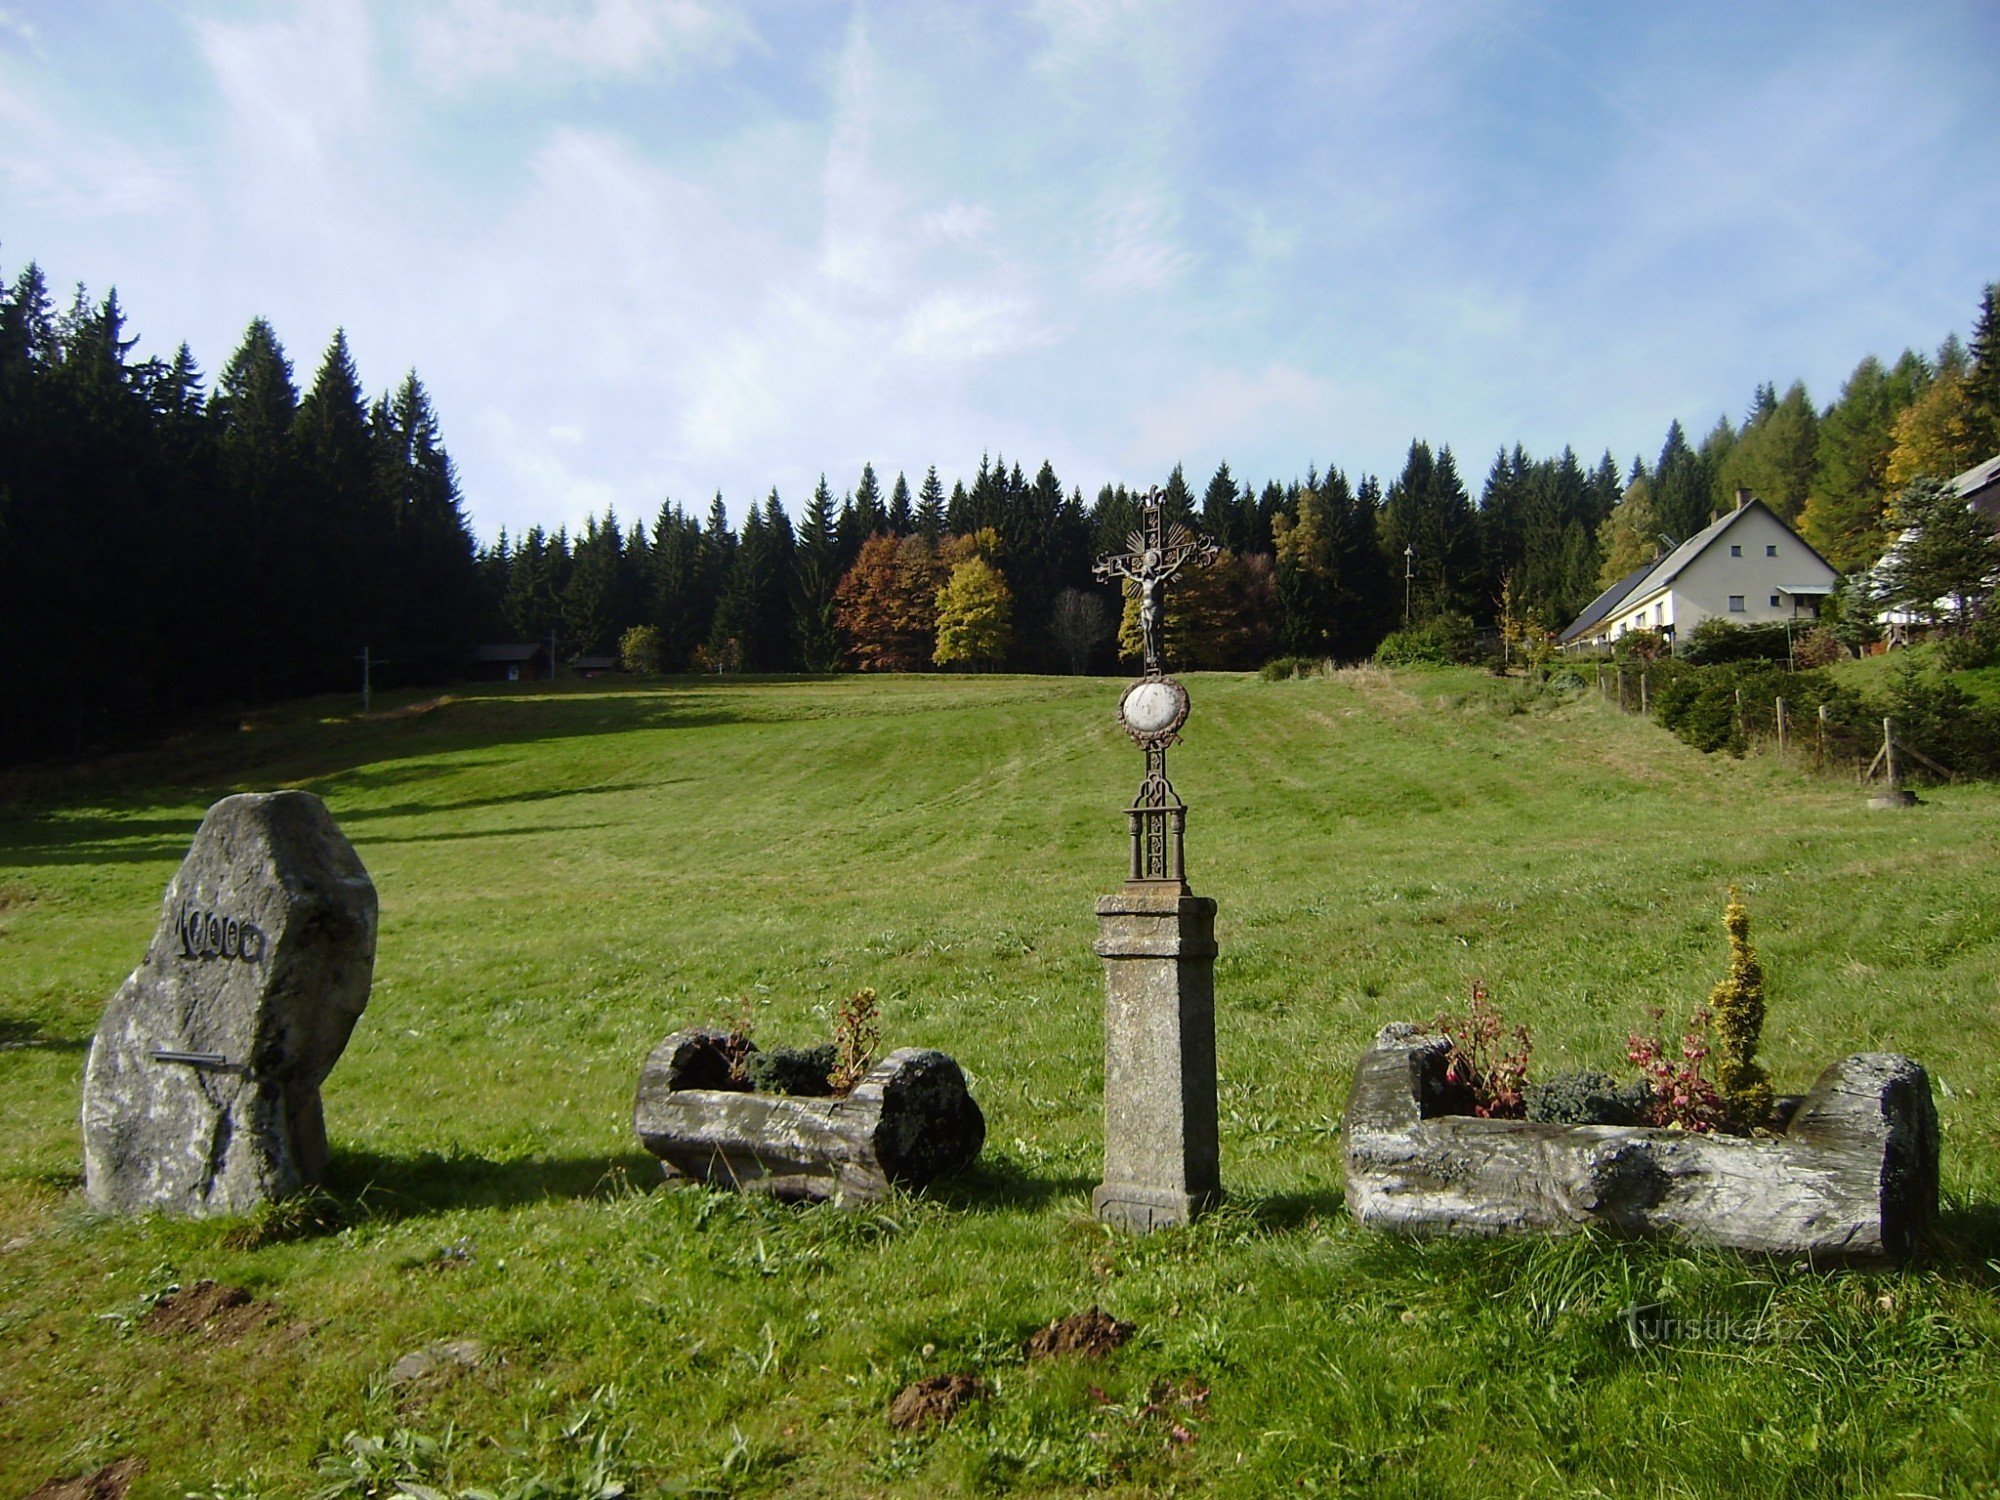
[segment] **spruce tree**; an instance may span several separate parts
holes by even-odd
[[[905,475],[899,471],[892,489],[888,510],[888,530],[891,535],[900,537],[911,534],[916,528],[911,494]]]
[[[835,620],[835,595],[842,573],[838,552],[832,496],[823,474],[800,521],[796,537],[795,606],[797,660],[807,672],[832,672],[840,666],[842,652]],[[907,510],[908,493],[899,476],[898,489]]]
[[[930,465],[921,488],[915,514],[915,532],[933,547],[940,541],[945,531],[945,496],[935,465]]]

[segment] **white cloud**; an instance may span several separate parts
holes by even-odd
[[[918,226],[919,232],[929,239],[965,247],[977,245],[989,239],[995,225],[995,214],[989,205],[969,204],[954,200],[940,208],[921,215]]]
[[[114,134],[93,128],[72,128],[0,75],[0,176],[15,204],[32,204],[39,212],[87,221],[134,218],[170,210],[185,197],[186,170],[176,153],[134,146]]]
[[[1195,258],[1178,238],[1179,213],[1175,205],[1162,194],[1132,194],[1103,206],[1096,219],[1093,241],[1087,253],[1091,263],[1083,278],[1086,284],[1111,296],[1136,292],[1157,293],[1168,291],[1186,274]]]
[[[195,27],[215,83],[232,115],[225,138],[231,152],[264,163],[286,176],[301,170],[325,170],[378,124],[379,105],[373,61],[374,41],[366,9],[342,0],[307,0],[290,19],[241,23],[200,20]]]
[[[550,3],[546,0],[451,0],[443,9],[423,12],[411,22],[409,32],[423,78],[447,91],[531,73],[545,77],[632,76],[687,60],[725,57],[748,36],[740,19],[700,0],[598,0],[586,6]]]
[[[1267,442],[1271,434],[1313,416],[1331,412],[1340,402],[1340,392],[1333,384],[1291,364],[1275,361],[1254,374],[1231,369],[1205,369],[1172,395],[1135,411],[1132,434],[1125,448],[1125,461],[1141,472],[1163,471],[1178,461],[1202,462],[1198,455],[1227,456]]]
[[[1054,335],[1038,321],[1033,304],[1024,297],[1003,292],[944,289],[930,295],[910,310],[896,339],[896,350],[920,361],[974,363],[1053,341]]]

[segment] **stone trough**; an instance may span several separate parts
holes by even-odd
[[[661,1159],[666,1175],[796,1200],[832,1200],[851,1207],[880,1200],[894,1185],[915,1190],[974,1161],[984,1144],[985,1121],[957,1063],[946,1052],[899,1048],[874,1065],[844,1098],[757,1093],[732,1079],[724,1031],[693,1027],[668,1036],[649,1056],[640,1073],[634,1116],[635,1130],[646,1149]]]
[[[1384,1028],[1357,1066],[1345,1123],[1348,1208],[1365,1225],[1403,1233],[1477,1235],[1566,1232],[1588,1225],[1627,1235],[1662,1234],[1743,1251],[1820,1260],[1880,1260],[1905,1257],[1937,1211],[1939,1132],[1928,1076],[1911,1058],[1885,1053],[1850,1055],[1827,1068],[1778,1133],[1750,1138],[1669,1129],[1493,1120],[1443,1113],[1447,1040],[1399,1022]]]

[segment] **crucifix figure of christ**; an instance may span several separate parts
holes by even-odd
[[[1163,593],[1166,583],[1185,565],[1208,566],[1220,552],[1215,540],[1197,535],[1180,522],[1165,522],[1162,507],[1163,492],[1155,486],[1140,502],[1140,529],[1128,534],[1128,552],[1101,557],[1094,566],[1093,575],[1105,582],[1115,578],[1131,581],[1139,598],[1143,669],[1150,676],[1165,672],[1161,647],[1164,607]]]
[[[1140,528],[1129,536],[1129,552],[1102,557],[1093,569],[1099,578],[1128,580],[1139,601],[1144,676],[1127,690],[1118,707],[1120,723],[1147,755],[1147,774],[1128,811],[1132,843],[1128,885],[1186,888],[1182,845],[1186,810],[1166,775],[1166,751],[1175,742],[1190,707],[1186,688],[1165,673],[1161,641],[1165,584],[1185,565],[1208,566],[1220,552],[1216,543],[1178,522],[1167,523],[1162,515],[1161,492],[1154,488],[1141,503]]]

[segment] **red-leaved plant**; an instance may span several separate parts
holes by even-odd
[[[1504,1044],[1509,1033],[1500,1010],[1491,1003],[1483,983],[1472,982],[1468,1015],[1461,1018],[1440,1012],[1432,1025],[1451,1042],[1446,1064],[1446,1082],[1454,1091],[1462,1091],[1470,1100],[1472,1114],[1481,1118],[1524,1118],[1525,1110],[1524,1094],[1532,1045],[1529,1029],[1524,1025],[1512,1027],[1513,1048]]]
[[[1628,1037],[1628,1055],[1650,1087],[1647,1115],[1653,1125],[1699,1132],[1712,1131],[1725,1121],[1727,1111],[1716,1085],[1702,1073],[1709,1054],[1710,1013],[1704,1005],[1691,1014],[1676,1056],[1659,1037],[1659,1027],[1665,1011],[1657,1006],[1647,1009],[1654,1027],[1649,1035],[1634,1033]]]

